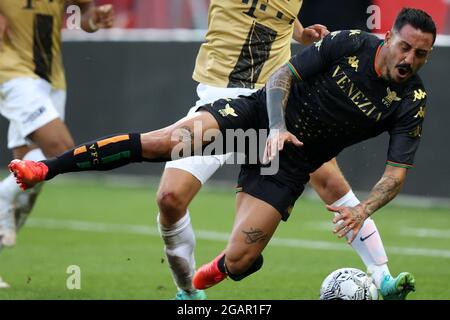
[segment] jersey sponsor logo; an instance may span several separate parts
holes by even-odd
[[[317,49],[320,50],[320,48],[322,44],[322,40],[319,41],[314,44]]]
[[[330,33],[332,41],[334,38],[334,37],[338,35],[341,31],[335,31]]]
[[[420,125],[418,125],[413,131],[409,132],[409,135],[413,137],[421,137],[421,133],[422,129]]]
[[[414,90],[414,100],[413,100],[414,102],[418,100],[422,100],[425,99],[425,98],[427,94],[426,92],[420,89],[416,90]]]
[[[382,99],[383,104],[384,104],[388,107],[390,107],[393,102],[401,101],[402,99],[399,97],[398,97],[396,92],[392,90],[388,87],[387,88],[387,96]]]
[[[35,120],[45,112],[46,108],[45,106],[42,106],[30,114],[28,116],[23,122],[23,124],[25,124],[33,122]]]
[[[230,115],[234,117],[238,117],[238,116],[235,112],[234,108],[232,108],[227,102],[227,104],[224,109],[220,109],[219,112],[223,117],[226,117]]]
[[[424,118],[425,116],[425,106],[421,106],[419,109],[419,110],[415,116],[413,117],[416,118]]]
[[[361,30],[350,30],[349,36],[352,36],[361,34]]]
[[[360,240],[361,242],[362,240],[362,242],[366,240],[374,234],[377,232],[375,231],[373,231],[373,232],[366,236],[367,237],[362,237],[361,235]]]
[[[350,56],[352,57],[347,57],[348,61],[348,63],[351,67],[355,69],[356,73],[358,71],[359,63],[359,58],[358,60],[357,56]]]
[[[382,114],[370,100],[366,96],[361,90],[356,87],[356,86],[349,78],[341,68],[340,66],[337,66],[333,73],[331,77],[334,79],[336,83],[339,87],[359,109],[361,111],[368,117],[378,122],[381,118]]]

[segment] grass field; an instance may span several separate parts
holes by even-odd
[[[72,181],[62,180],[46,185],[27,225],[20,233],[17,246],[13,249],[3,250],[0,255],[0,275],[12,285],[11,289],[0,289],[0,299],[173,299],[175,292],[156,227],[156,205],[154,200],[155,188],[151,182],[146,186],[128,186],[112,185],[97,181]],[[289,221],[281,225],[264,253],[265,263],[262,270],[242,282],[227,281],[206,291],[209,299],[317,299],[320,285],[325,276],[334,269],[347,266],[364,269],[362,262],[350,247],[331,233],[330,215],[319,202],[311,200],[299,200]],[[391,205],[374,215],[390,259],[390,269],[393,274],[403,271],[410,271],[416,276],[417,292],[410,295],[410,299],[450,299],[450,209],[430,209],[403,207]],[[215,191],[207,187],[195,200],[191,207],[193,225],[197,233],[197,265],[211,260],[224,246],[233,222],[234,202],[233,190]],[[71,264],[81,267],[81,290],[66,289],[67,269]]]

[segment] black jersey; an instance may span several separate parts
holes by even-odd
[[[383,42],[373,35],[358,30],[334,31],[317,43],[306,48],[299,54],[292,57],[288,65],[298,81],[294,83],[288,100],[285,117],[288,130],[297,136],[305,145],[300,148],[289,148],[309,164],[308,171],[315,170],[323,163],[333,158],[346,147],[388,131],[390,138],[387,160],[388,164],[410,168],[413,164],[414,156],[419,144],[425,112],[426,92],[418,74],[402,84],[386,81],[377,75],[374,62],[379,49]]]

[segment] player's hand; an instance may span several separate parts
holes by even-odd
[[[339,238],[341,238],[347,234],[348,232],[352,231],[352,234],[348,241],[349,244],[354,240],[362,227],[364,222],[368,217],[367,213],[365,213],[363,208],[360,204],[354,207],[339,206],[335,206],[327,205],[327,209],[332,212],[339,213],[334,217],[333,222],[336,226],[333,232],[338,235]]]
[[[301,41],[304,45],[308,45],[314,42],[318,41],[324,37],[329,33],[329,31],[326,26],[319,24],[314,24],[303,29],[303,31],[301,35]]]
[[[10,27],[9,29],[9,24],[5,16],[0,13],[0,51],[3,51],[4,43],[6,39],[7,38],[12,39],[12,33]]]
[[[110,28],[113,26],[114,20],[114,8],[112,4],[107,4],[96,7],[95,8],[92,19],[95,25],[99,28]]]
[[[263,158],[263,163],[268,163],[274,159],[277,155],[279,151],[283,150],[285,143],[291,143],[299,147],[303,146],[303,143],[296,138],[296,136],[286,130],[271,130],[269,135],[267,139],[264,153]]]

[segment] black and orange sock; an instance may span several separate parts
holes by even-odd
[[[42,161],[49,169],[45,180],[50,180],[55,176],[62,173],[83,171],[93,170],[102,171],[110,170],[132,163],[146,161],[142,157],[142,150],[140,134],[136,133],[117,135],[104,138],[97,141],[86,143],[55,158]]]

